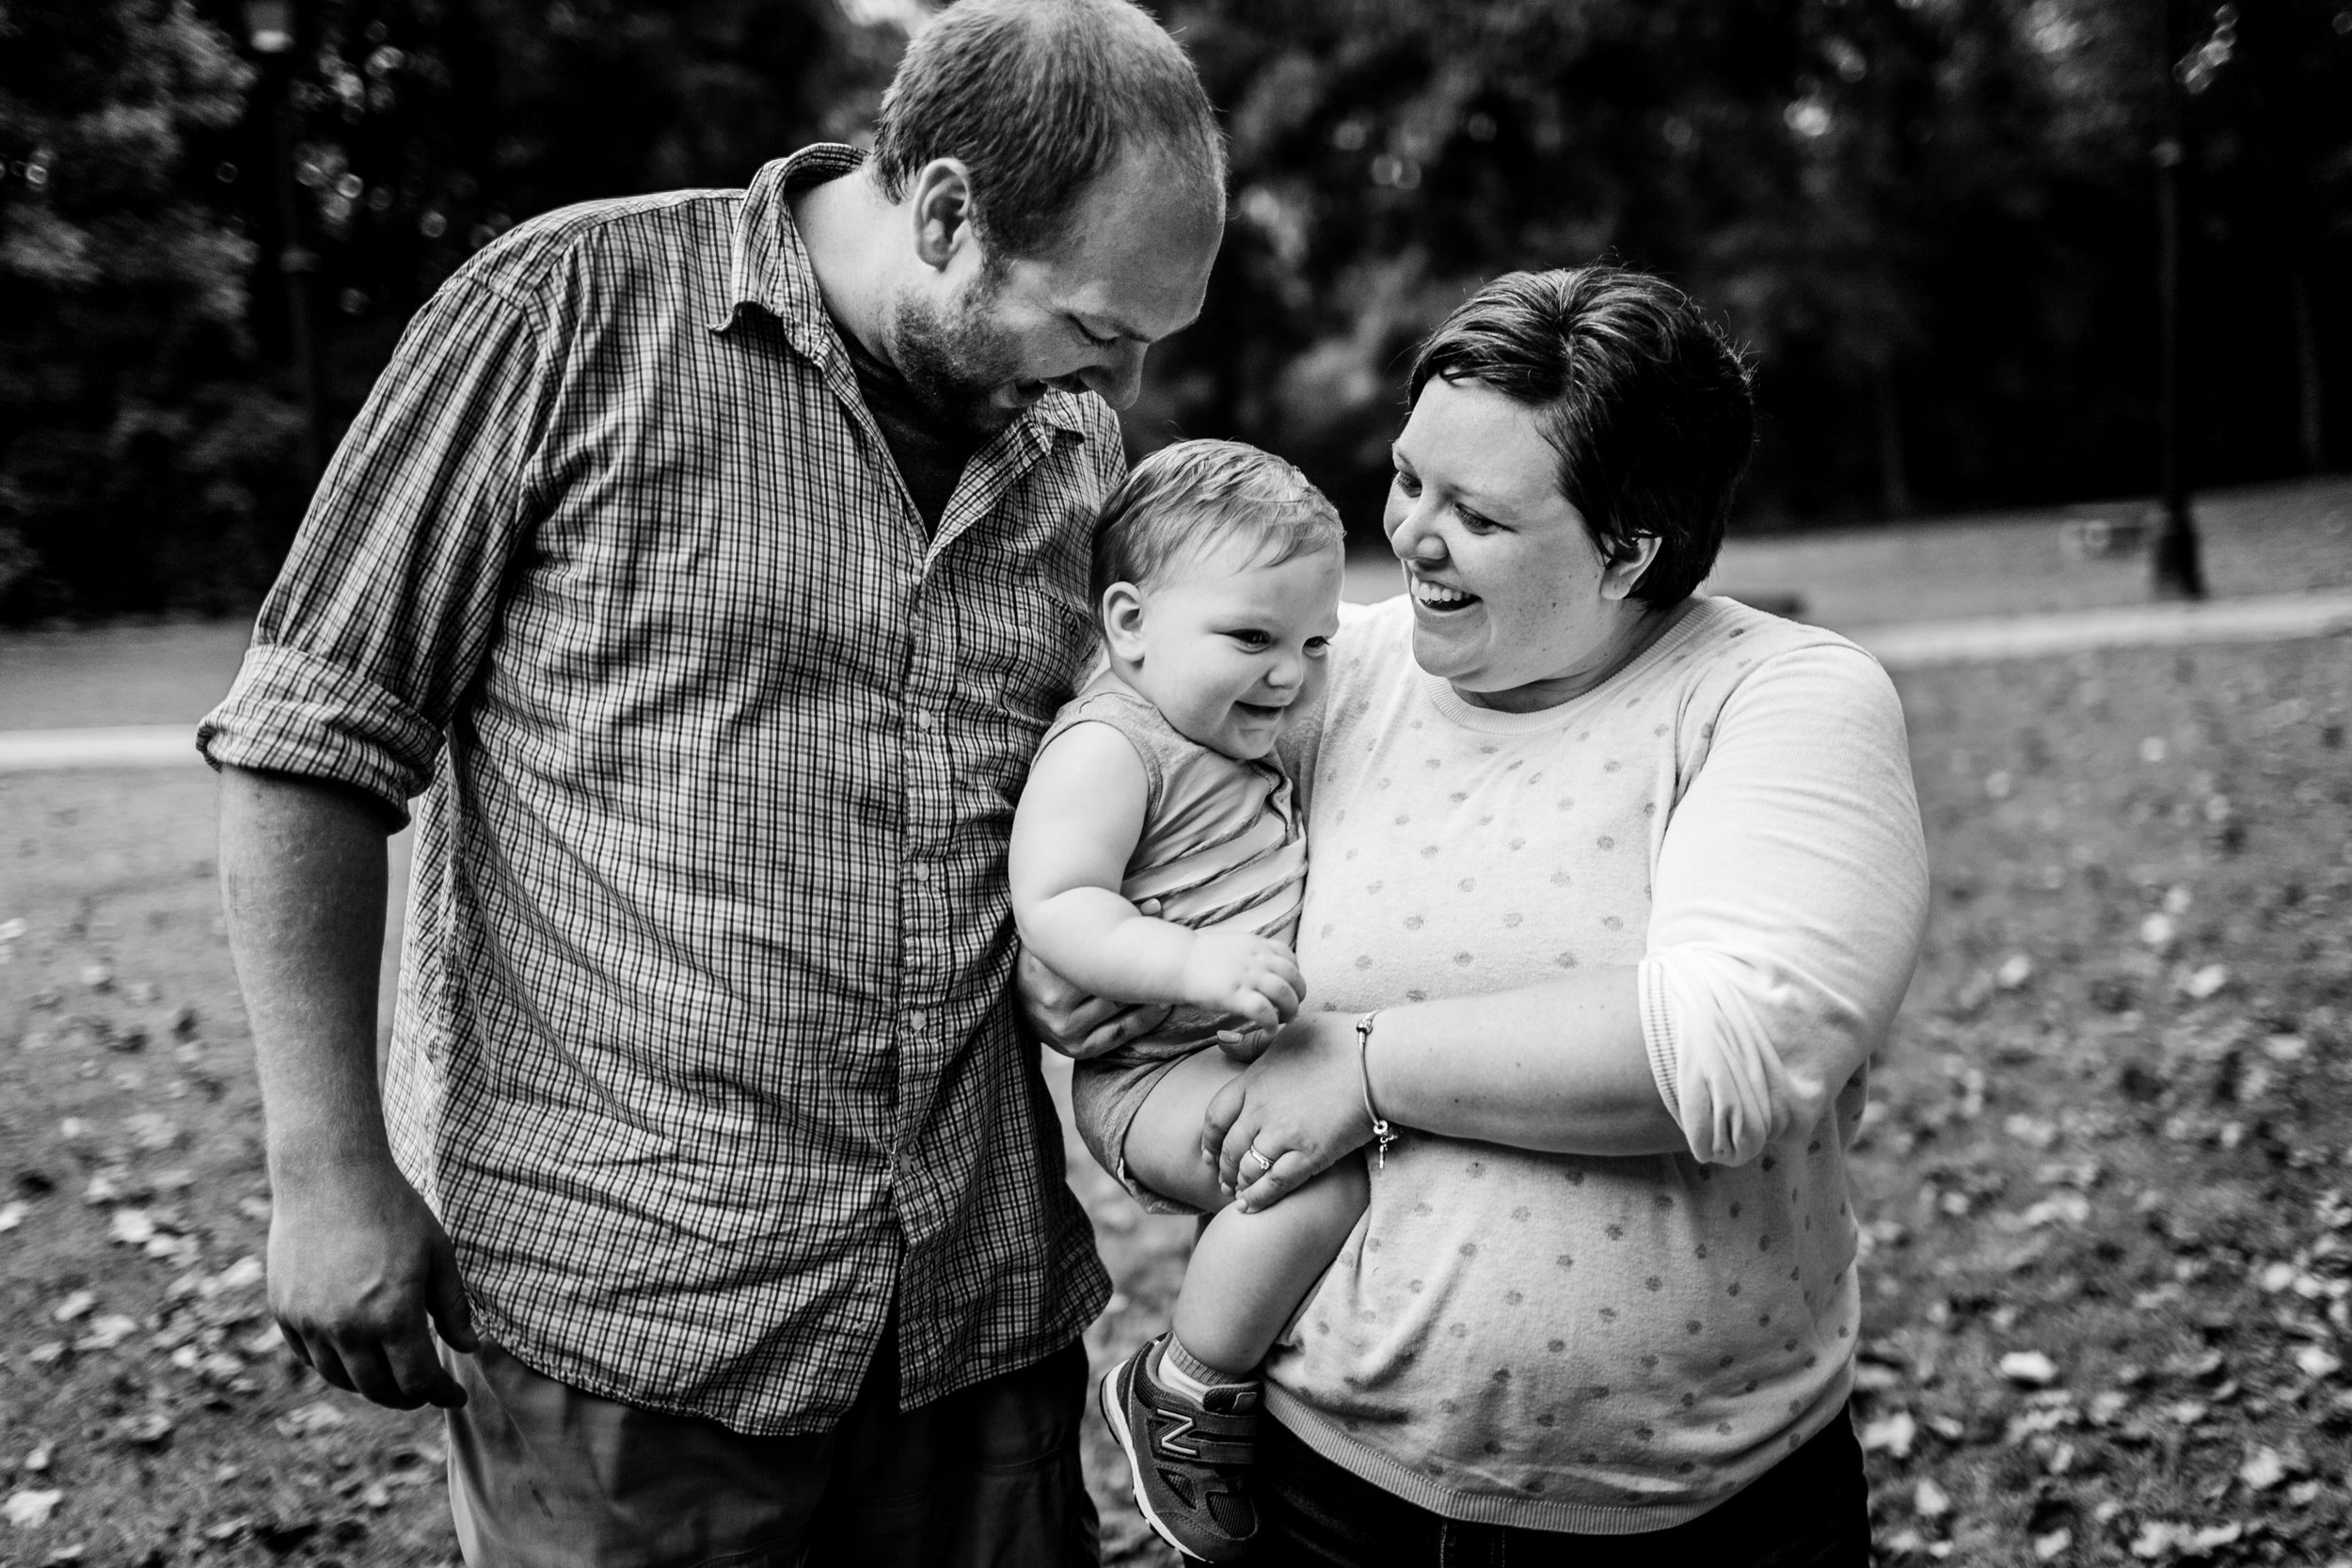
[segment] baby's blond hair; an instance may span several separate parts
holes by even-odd
[[[1138,463],[1105,503],[1097,520],[1090,587],[1097,607],[1109,585],[1122,581],[1143,586],[1175,562],[1191,560],[1233,542],[1252,546],[1250,560],[1272,565],[1308,551],[1343,547],[1344,530],[1334,506],[1294,465],[1274,454],[1238,441],[1195,439],[1171,444]]]

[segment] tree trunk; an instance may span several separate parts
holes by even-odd
[[[1882,495],[1882,510],[1887,519],[1908,516],[1914,510],[1905,464],[1897,381],[1890,363],[1883,359],[1874,367],[1873,393]]]
[[[2299,259],[2291,266],[2291,292],[2297,368],[2299,431],[2304,467],[2309,473],[2324,472],[2326,461],[2322,377],[2307,269]]]

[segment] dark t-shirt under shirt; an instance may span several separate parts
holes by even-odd
[[[849,354],[866,404],[888,447],[898,471],[929,532],[935,534],[964,465],[988,437],[943,420],[919,399],[898,372],[867,351],[849,330],[836,323],[836,330]]]

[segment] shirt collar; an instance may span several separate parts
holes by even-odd
[[[746,306],[761,309],[780,323],[796,350],[821,366],[842,351],[787,199],[794,192],[856,171],[866,161],[866,152],[847,144],[817,143],[764,166],[753,180],[739,211],[733,237],[725,319],[709,323],[713,332],[727,332]],[[1083,437],[1088,428],[1079,395],[1050,389],[1014,423],[1041,422],[1061,433]]]

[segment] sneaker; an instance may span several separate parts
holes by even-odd
[[[1233,1561],[1245,1552],[1258,1524],[1243,1478],[1252,1463],[1262,1393],[1255,1384],[1214,1386],[1200,1404],[1161,1386],[1151,1373],[1166,1333],[1138,1349],[1104,1376],[1099,1392],[1104,1418],[1127,1458],[1136,1504],[1154,1532],[1188,1558],[1210,1562]]]

